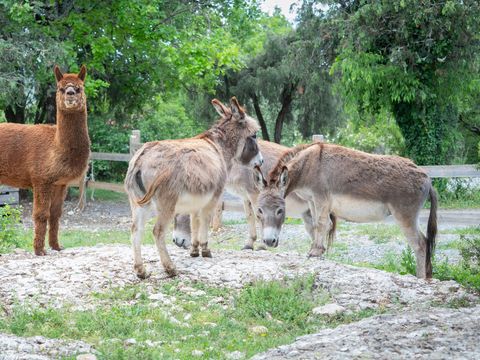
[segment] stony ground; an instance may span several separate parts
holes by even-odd
[[[427,356],[431,358],[480,358],[478,335],[480,328],[479,297],[466,291],[455,282],[426,281],[410,276],[403,276],[372,269],[353,267],[329,260],[307,259],[305,253],[310,243],[301,225],[287,225],[283,233],[283,243],[274,251],[239,251],[247,225],[238,222],[240,214],[227,214],[227,227],[212,236],[213,259],[191,258],[185,250],[170,245],[169,251],[178,269],[181,282],[200,281],[216,286],[225,286],[237,289],[257,279],[269,280],[314,273],[316,285],[328,291],[337,311],[350,312],[366,309],[382,309],[389,313],[300,338],[296,342],[257,356],[258,359],[298,358],[303,359],[332,358],[399,358],[408,359]],[[133,274],[130,246],[126,245],[99,245],[91,247],[70,248],[59,253],[52,251],[46,257],[35,257],[29,252],[21,250],[0,257],[0,311],[8,314],[16,304],[29,304],[33,306],[70,306],[74,309],[89,309],[98,305],[100,300],[94,295],[141,282]],[[61,356],[95,352],[88,344],[41,338],[21,338],[0,333],[0,359],[55,359]],[[336,251],[341,260],[372,261],[383,258],[386,253],[400,254],[405,245],[400,235],[392,241],[361,235],[353,226],[342,226],[336,240],[341,244]],[[74,211],[74,203],[67,203],[62,229],[129,229],[128,205],[97,202],[91,204],[82,215]],[[143,257],[152,276],[142,282],[151,301],[173,301],[158,291],[161,283],[169,281],[161,267],[155,247],[143,246]],[[459,235],[442,233],[439,242],[447,243],[456,239]],[[25,225],[29,226],[29,205],[25,204]],[[451,309],[459,304],[473,307]],[[457,255],[449,249],[449,259]]]

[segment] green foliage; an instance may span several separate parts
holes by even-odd
[[[162,284],[158,291],[174,300],[174,306],[148,299],[149,294],[142,285],[132,286],[97,295],[99,303],[93,310],[75,311],[68,308],[35,308],[17,307],[11,312],[0,317],[0,330],[22,336],[40,335],[52,338],[83,340],[94,345],[102,359],[149,359],[170,358],[193,359],[192,350],[202,350],[201,359],[224,359],[233,351],[243,352],[247,358],[273,347],[292,342],[296,337],[325,328],[330,328],[374,315],[373,310],[331,317],[311,316],[312,306],[329,300],[325,292],[312,288],[312,280],[308,278],[290,281],[254,284],[238,293],[230,289],[210,287],[201,283],[181,283],[174,281]],[[259,317],[265,307],[263,303],[252,300],[266,301],[273,305],[271,299],[276,296],[275,303],[289,315],[278,314],[282,321],[273,316]],[[253,334],[249,329],[256,325],[265,326],[269,331],[263,336]],[[181,290],[186,285],[201,291],[203,295],[194,296]],[[129,346],[124,346],[124,340],[134,338],[137,342]],[[300,290],[303,296],[298,296],[294,290]],[[280,302],[283,298],[290,307]],[[152,342],[154,346],[147,346],[147,341]],[[312,302],[314,296],[320,298]],[[305,319],[302,323],[297,319]]]
[[[376,114],[386,110],[393,114],[404,136],[408,155],[421,164],[447,163],[454,160],[458,142],[464,141],[457,129],[459,111],[472,106],[473,102],[466,106],[466,95],[472,88],[472,79],[478,80],[479,74],[477,64],[478,43],[475,39],[479,31],[480,7],[477,1],[427,3],[413,0],[397,1],[390,0],[379,2],[375,1],[355,2],[345,6],[342,1],[343,11],[335,12],[333,5],[326,13],[336,23],[341,46],[332,71],[340,77],[339,89],[348,107],[361,113]]]
[[[451,179],[434,179],[433,184],[439,196],[439,203],[442,208],[460,209],[471,208],[480,208],[480,190],[478,184],[477,185],[473,179],[453,178]]]
[[[20,223],[21,217],[21,209],[13,207],[7,204],[8,205],[0,206],[0,253],[4,253],[9,251],[13,249],[25,246],[25,239],[21,235],[22,231]]]

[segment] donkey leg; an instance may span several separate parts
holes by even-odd
[[[426,278],[426,256],[427,242],[426,238],[419,228],[418,223],[417,217],[407,217],[395,216],[394,212],[394,216],[397,220],[409,244],[413,250],[415,254],[416,258],[416,276],[419,278]]]
[[[208,231],[210,222],[217,203],[219,199],[213,199],[210,203],[205,206],[199,213],[199,232],[198,230],[200,246],[202,251],[202,257],[212,257],[210,249],[208,249]]]
[[[174,211],[173,209],[169,211],[164,210],[159,213],[153,231],[154,236],[156,244],[160,257],[162,264],[168,276],[173,277],[177,275],[176,269],[168,253],[165,242],[165,234],[167,230],[169,225],[172,221],[174,216]]]
[[[316,220],[314,223],[314,240],[308,255],[308,257],[321,257],[326,250],[326,246],[327,242],[326,240],[326,236],[332,225],[331,219],[330,219],[328,206],[319,207],[317,203],[315,203],[315,213],[317,216]]]
[[[199,255],[199,214],[197,213],[191,213],[190,215],[191,235],[191,239],[192,245],[190,253],[191,258],[192,257],[198,257]]]
[[[148,276],[147,272],[143,263],[141,252],[141,244],[144,236],[145,228],[145,224],[151,217],[150,211],[145,207],[140,207],[136,205],[133,201],[131,201],[132,215],[131,238],[132,247],[134,260],[134,270],[138,278],[144,279]]]
[[[313,241],[315,237],[314,226],[313,221],[312,214],[310,210],[307,210],[301,214],[304,224],[306,230],[308,234],[312,240]]]
[[[243,204],[245,213],[249,228],[249,237],[244,246],[241,250],[253,250],[254,248],[254,244],[257,238],[256,226],[255,215],[250,201],[246,199],[244,199]]]
[[[221,228],[222,224],[223,201],[222,199],[221,199],[220,199],[217,204],[215,208],[212,220],[212,231],[216,232],[217,231]]]
[[[50,212],[51,194],[52,186],[48,185],[40,185],[38,186],[34,186],[33,190],[34,194],[33,211],[34,228],[35,226],[34,233],[35,231],[33,248],[34,247],[35,254],[39,256],[46,255],[44,248],[45,242],[45,237],[47,228],[47,224]]]
[[[58,251],[63,250],[58,241],[58,237],[59,223],[62,213],[64,200],[66,195],[66,191],[67,189],[65,185],[58,185],[54,186],[51,199],[50,210],[50,215],[48,220],[49,230],[49,244],[52,249]]]

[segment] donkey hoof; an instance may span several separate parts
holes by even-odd
[[[144,272],[140,272],[138,273],[137,271],[136,275],[138,278],[143,280],[144,279],[148,279],[146,278],[150,277],[150,273],[147,273],[145,270]]]
[[[205,257],[212,258],[212,255],[210,250],[208,249],[204,250],[202,250],[202,257]]]
[[[173,277],[177,276],[177,271],[175,267],[166,267],[165,270],[167,274],[169,277]]]
[[[198,249],[196,250],[191,250],[190,255],[192,257],[199,257],[200,254],[199,253]]]
[[[35,255],[39,256],[43,256],[47,255],[46,251],[43,249],[35,249]]]
[[[324,249],[320,249],[316,248],[315,249],[311,249],[308,254],[308,258],[315,257],[322,257],[323,254],[325,250]]]
[[[254,250],[253,246],[246,244],[248,245],[244,245],[242,249],[243,250]]]

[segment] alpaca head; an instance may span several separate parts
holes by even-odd
[[[54,70],[57,83],[56,102],[57,109],[63,112],[73,113],[76,112],[82,112],[86,111],[86,98],[84,90],[84,82],[86,75],[86,68],[83,64],[78,74],[68,73],[64,75],[56,64]]]

